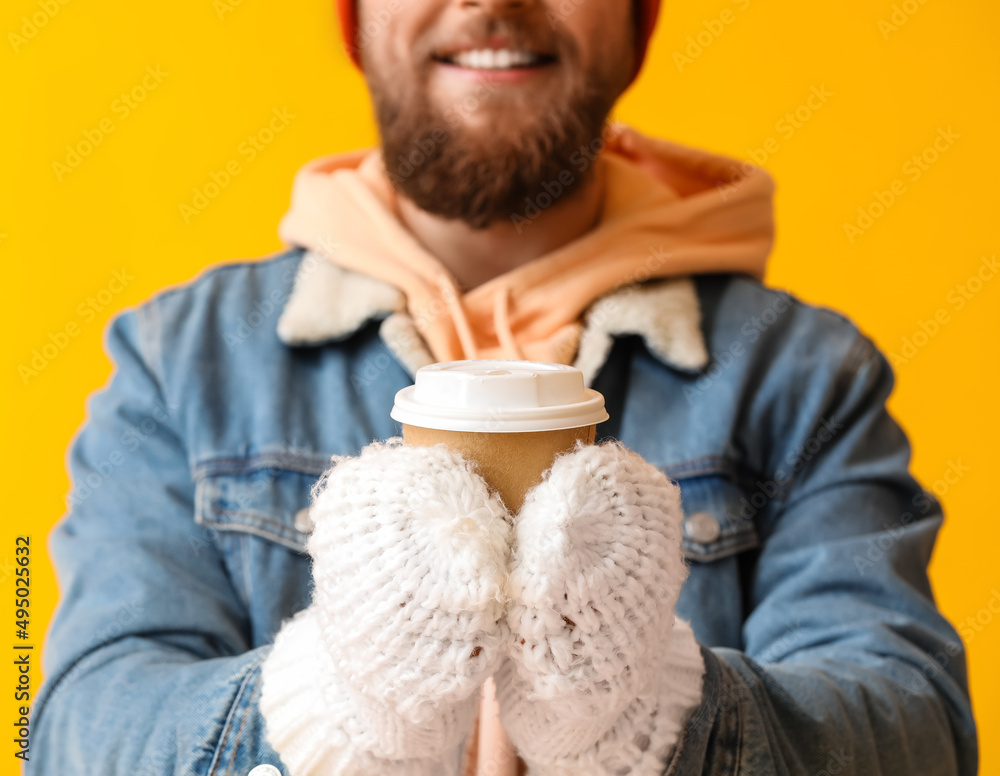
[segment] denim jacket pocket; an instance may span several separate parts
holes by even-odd
[[[218,551],[237,594],[246,608],[249,645],[254,646],[270,643],[284,621],[309,604],[312,592],[311,558],[306,550],[310,527],[307,517],[311,501],[311,488],[328,466],[327,458],[284,453],[265,453],[243,458],[230,457],[207,460],[195,468],[195,521],[204,527]]]
[[[262,454],[244,458],[215,458],[202,463],[195,468],[195,521],[220,532],[242,532],[270,540],[303,554],[311,526],[308,516],[312,486],[330,464],[326,458],[280,452]]]
[[[700,471],[693,475],[680,467],[665,467],[663,472],[681,487],[683,516],[682,550],[687,560],[708,563],[758,547],[759,541],[752,511],[748,513],[745,493],[724,470]]]

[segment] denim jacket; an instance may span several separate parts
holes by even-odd
[[[604,394],[611,419],[598,427],[598,441],[617,437],[679,484],[685,513],[683,550],[691,569],[676,609],[692,625],[706,664],[702,698],[664,771],[669,775],[859,774],[975,775],[978,755],[962,642],[933,601],[926,569],[943,516],[940,504],[909,472],[910,445],[884,405],[895,380],[887,359],[848,318],[764,286],[746,274],[699,275],[621,288],[591,307],[577,360],[591,386]],[[44,644],[45,681],[33,705],[28,773],[37,776],[243,776],[259,763],[285,767],[266,739],[260,710],[261,666],[282,623],[311,602],[309,492],[334,455],[354,455],[367,443],[401,433],[388,411],[425,354],[407,328],[397,291],[327,267],[309,278],[310,253],[294,247],[262,261],[223,265],[114,317],[105,344],[116,368],[107,385],[89,399],[87,419],[71,445],[69,510],[48,536],[62,596]]]

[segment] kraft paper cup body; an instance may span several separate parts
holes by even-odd
[[[417,445],[444,444],[476,462],[484,479],[496,490],[510,511],[518,512],[529,489],[536,485],[559,453],[572,449],[579,439],[587,444],[594,443],[597,423],[608,419],[602,395],[584,386],[582,373],[573,367],[543,362],[496,360],[469,360],[436,364],[417,370],[415,384],[398,392],[391,416],[402,423],[404,442]]]

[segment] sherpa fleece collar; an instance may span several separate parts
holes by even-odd
[[[278,337],[289,346],[312,346],[347,338],[369,320],[383,318],[379,333],[388,348],[413,376],[418,368],[434,361],[406,308],[405,296],[400,290],[382,281],[336,265],[317,252],[306,251],[298,269],[293,289],[278,321]],[[701,328],[701,311],[693,281],[689,276],[678,276],[667,279],[621,287],[601,297],[589,307],[584,316],[584,327],[574,365],[583,372],[586,384],[590,385],[607,358],[615,335],[639,334],[651,352],[669,366],[687,372],[695,372],[705,367],[709,360]]]

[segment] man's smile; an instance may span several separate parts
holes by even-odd
[[[495,36],[484,42],[466,42],[444,47],[433,55],[433,59],[443,73],[467,79],[507,82],[522,82],[540,74],[553,70],[558,60],[555,55],[535,47],[516,44],[501,36]]]

